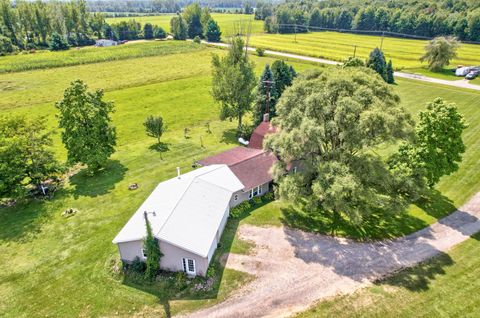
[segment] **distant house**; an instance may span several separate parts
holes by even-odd
[[[113,40],[107,39],[97,39],[96,42],[95,46],[98,47],[105,47],[114,46],[118,45],[118,42]]]
[[[278,160],[273,154],[262,149],[264,136],[276,131],[267,118],[256,128],[251,137],[249,147],[237,147],[199,161],[201,168],[160,183],[117,235],[113,241],[118,247],[123,262],[132,262],[136,257],[147,259],[143,247],[143,241],[146,235],[146,226],[144,216],[146,211],[152,227],[154,236],[158,239],[163,256],[160,263],[161,268],[172,271],[183,271],[191,275],[205,275],[226,223],[231,208],[246,200],[263,195],[272,189],[271,168]]]
[[[147,256],[143,248],[143,242],[146,235],[146,226],[143,212],[146,212],[154,235],[159,241],[161,251],[164,255],[161,259],[160,265],[162,269],[173,271],[183,271],[190,275],[205,275],[215,250],[219,242],[228,217],[232,195],[245,187],[226,165],[212,165],[207,167],[203,167],[160,183],[130,219],[114,239],[113,243],[117,244],[122,261],[131,262],[137,257],[144,260]]]

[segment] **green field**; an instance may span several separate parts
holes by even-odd
[[[200,46],[191,51],[187,42],[161,42],[163,55],[64,67],[47,67],[35,70],[2,74],[0,81],[0,114],[23,114],[30,117],[46,115],[51,128],[56,127],[54,102],[60,99],[65,88],[73,80],[79,78],[87,82],[91,88],[105,88],[105,98],[115,102],[113,121],[118,133],[117,152],[113,155],[106,171],[94,177],[88,177],[82,172],[75,174],[62,190],[58,191],[52,201],[34,201],[0,209],[0,312],[7,317],[53,316],[58,317],[85,316],[128,316],[135,313],[164,316],[166,308],[173,314],[210,305],[225,298],[248,278],[245,274],[227,269],[223,271],[221,284],[209,293],[167,298],[164,291],[129,285],[110,274],[111,260],[119,256],[111,240],[158,182],[174,176],[178,165],[185,171],[189,170],[193,161],[235,146],[234,123],[218,121],[218,107],[210,96],[210,61],[212,52],[221,54],[225,51]],[[480,165],[477,154],[480,147],[480,115],[477,104],[480,94],[476,92],[399,79],[396,89],[401,96],[404,106],[414,113],[423,108],[425,103],[438,96],[457,103],[470,125],[463,137],[468,148],[459,171],[443,179],[438,188],[442,195],[420,208],[414,207],[397,221],[399,230],[382,226],[376,231],[391,231],[393,235],[411,232],[433,222],[464,202],[474,193],[479,191]],[[282,202],[272,202],[257,209],[241,221],[231,220],[222,239],[224,244],[221,251],[248,253],[251,245],[233,238],[238,224],[279,225],[285,218]],[[156,142],[145,135],[143,121],[150,114],[161,114],[169,127],[162,140],[168,145],[168,151],[159,153],[148,148]],[[251,56],[257,66],[257,75],[261,72],[265,63],[273,63],[273,58]],[[55,138],[55,149],[59,159],[65,160],[65,151],[57,134]],[[79,210],[75,216],[65,219],[59,215],[70,206]],[[315,66],[308,64],[292,63],[298,72]],[[175,54],[171,53],[176,43],[183,43],[185,50]],[[128,185],[135,182],[141,187],[136,191],[128,191]],[[17,55],[15,61],[19,66],[27,55]],[[184,128],[190,128],[189,139],[184,138]],[[133,53],[144,43],[130,46]],[[205,125],[209,122],[213,134],[207,133]]]
[[[264,47],[269,49],[328,59],[338,61],[343,61],[348,57],[353,55],[356,47],[356,56],[366,59],[371,51],[376,47],[381,47],[381,36],[359,35],[355,34],[332,32],[315,32],[313,33],[297,34],[295,40],[295,34],[262,34],[256,35],[251,38],[251,42],[252,46]],[[391,59],[396,69],[417,69],[422,66],[419,58],[423,55],[425,46],[428,41],[385,37],[383,41],[383,50],[388,60]],[[466,44],[462,44],[458,52],[458,58],[454,59],[451,64],[453,68],[457,65],[480,65],[480,45]]]
[[[247,32],[249,24],[251,23],[251,33],[259,33],[263,32],[263,21],[253,19],[253,15],[235,14],[230,14],[212,13],[211,15],[213,19],[217,21],[221,29],[223,38],[240,33],[244,34]],[[160,26],[166,31],[170,31],[170,19],[176,15],[172,14],[165,14],[165,15],[134,17],[129,17],[107,18],[107,22],[109,24],[133,19],[141,24],[150,23]]]
[[[478,317],[480,313],[480,298],[476,296],[480,286],[480,260],[478,256],[480,252],[480,235],[477,234],[467,241],[456,247],[447,254],[443,254],[423,264],[400,272],[392,277],[376,283],[371,287],[358,291],[352,295],[340,296],[321,302],[308,311],[296,316],[296,318],[341,317]]]

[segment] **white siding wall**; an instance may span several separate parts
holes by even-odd
[[[232,195],[232,197],[230,201],[230,207],[233,207],[245,201],[250,199],[249,196],[250,190],[243,192],[245,191],[241,190]],[[269,187],[269,181],[268,183],[262,184],[261,187],[262,191],[261,195],[263,195],[270,191],[271,190]],[[235,195],[237,195],[237,200],[235,200]]]

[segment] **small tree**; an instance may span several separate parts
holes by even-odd
[[[69,49],[69,45],[66,39],[60,35],[58,33],[54,32],[51,37],[49,44],[49,50],[54,51],[67,50]]]
[[[0,56],[1,56],[13,53],[18,50],[18,46],[17,48],[14,44],[13,46],[11,39],[5,36],[0,34]]]
[[[212,95],[215,100],[221,104],[220,120],[231,119],[238,118],[238,128],[242,127],[242,119],[245,114],[251,110],[251,106],[254,99],[253,89],[256,81],[253,62],[249,61],[244,50],[244,41],[239,37],[235,37],[232,41],[227,55],[221,58],[215,54],[212,58],[212,76]]]
[[[63,129],[61,137],[64,144],[67,150],[67,159],[69,164],[82,163],[87,165],[90,173],[95,172],[104,167],[110,155],[114,153],[116,142],[116,133],[115,129],[111,124],[111,120],[110,116],[114,109],[113,103],[103,101],[103,91],[99,90],[92,92],[87,91],[87,86],[82,80],[76,80],[65,90],[63,99],[54,105],[60,112],[58,116],[59,122],[59,127]]]
[[[420,170],[425,177],[429,186],[433,186],[439,181],[442,176],[450,174],[458,170],[458,163],[462,161],[462,156],[466,148],[461,137],[463,130],[468,127],[461,114],[458,113],[455,104],[448,104],[439,97],[432,102],[427,104],[427,110],[419,113],[420,120],[416,127],[415,135],[416,137],[414,143],[404,143],[400,148],[398,153],[393,159],[393,163],[397,165],[400,162],[414,170]]]
[[[158,26],[154,26],[154,38],[158,39],[162,39],[166,38],[167,35],[165,31],[162,27]]]
[[[180,14],[176,17],[173,17],[170,22],[171,32],[175,40],[185,40],[187,37],[187,25],[185,21]]]
[[[212,42],[220,42],[221,40],[221,33],[220,28],[215,20],[211,19],[210,19],[207,24],[207,26],[205,34],[207,41]]]
[[[195,36],[195,39],[194,37],[193,42],[197,44],[201,44],[201,38],[199,36]]]
[[[272,65],[272,72],[274,79],[276,92],[279,98],[285,89],[292,84],[293,80],[296,75],[296,73],[292,66],[290,66],[282,60],[276,60]]]
[[[456,52],[459,46],[459,43],[456,38],[452,37],[436,37],[428,43],[425,49],[425,53],[420,59],[421,62],[427,61],[429,65],[429,69],[433,71],[438,71],[442,70],[445,66],[449,65],[451,60],[457,56]]]
[[[148,213],[144,211],[144,215],[146,227],[146,231],[147,235],[144,241],[144,248],[147,255],[146,263],[145,278],[149,280],[154,280],[160,268],[160,260],[163,255],[161,252],[158,240],[154,237],[152,232],[151,225],[148,219]]]
[[[147,39],[153,39],[154,37],[154,29],[152,24],[150,23],[146,23],[144,26],[143,30],[144,38]]]
[[[199,3],[192,3],[184,8],[183,13],[183,17],[187,25],[187,31],[189,39],[194,39],[196,36],[203,37],[202,13],[201,7]]]
[[[163,122],[163,118],[160,116],[155,117],[153,116],[148,116],[143,125],[145,126],[146,132],[148,136],[152,137],[157,138],[157,143],[160,144],[160,139],[164,132],[165,132],[166,128]]]
[[[390,59],[387,65],[386,72],[387,77],[386,78],[386,82],[390,84],[394,84],[395,82],[394,75],[394,71],[393,67],[392,62]]]
[[[384,54],[383,53],[380,49],[376,48],[370,53],[366,66],[372,69],[376,72],[386,81],[387,81],[387,66]]]
[[[261,57],[265,55],[265,49],[261,48],[262,47],[257,47],[256,50],[257,55]]]
[[[361,59],[357,57],[348,57],[344,62],[342,66],[343,68],[348,67],[363,67],[365,66],[365,62]]]

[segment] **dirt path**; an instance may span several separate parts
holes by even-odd
[[[188,317],[285,317],[297,312],[303,311],[320,299],[342,293],[350,293],[369,284],[377,279],[404,267],[411,266],[434,256],[440,252],[444,252],[480,230],[480,193],[477,193],[470,201],[457,211],[425,229],[399,239],[372,243],[363,243],[320,235],[311,234],[286,228],[263,228],[243,225],[239,230],[240,238],[256,242],[255,256],[230,254],[227,263],[227,267],[254,274],[257,278],[240,290],[233,296],[224,302],[192,314]]]
[[[395,72],[394,75],[398,77],[427,82],[451,86],[462,88],[470,89],[480,91],[480,86],[478,85],[472,84],[466,79],[452,81],[434,78],[421,75],[401,72]],[[306,61],[324,64],[337,65],[341,64],[340,62],[319,58],[295,54],[281,52],[277,51],[267,50],[266,49],[265,54],[269,55],[286,57],[289,58]],[[229,45],[225,43],[221,43],[205,42],[207,44],[212,46],[223,47],[228,47]],[[252,52],[256,50],[255,48],[249,46],[248,50]]]

